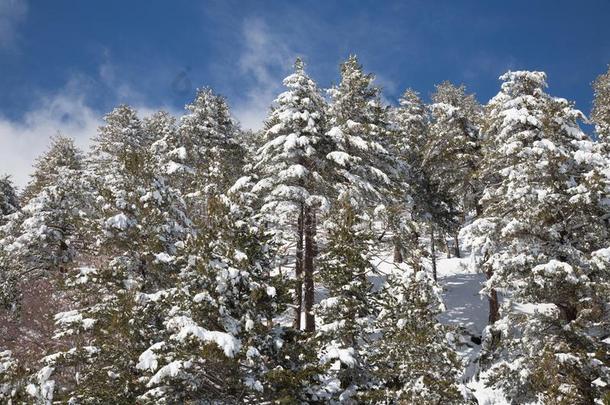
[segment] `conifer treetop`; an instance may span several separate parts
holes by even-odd
[[[610,149],[610,65],[608,71],[598,77],[593,84],[594,94],[595,95],[591,117],[596,126],[596,131],[601,141],[607,143],[609,151]]]

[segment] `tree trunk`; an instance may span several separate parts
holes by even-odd
[[[295,272],[295,281],[294,310],[295,311],[293,325],[295,329],[300,329],[301,325],[302,300],[303,290],[303,234],[304,230],[303,221],[303,206],[301,205],[298,218],[297,229]]]
[[[495,289],[491,289],[490,294],[488,298],[489,306],[489,311],[488,324],[492,325],[499,320],[499,301],[497,292]],[[491,334],[489,341],[489,351],[492,353],[494,349],[498,347],[500,340],[500,332],[492,329]],[[490,279],[493,274],[494,273],[490,271],[485,273],[488,280]],[[487,362],[487,360],[484,361]]]
[[[488,324],[491,325],[496,322],[499,318],[499,302],[497,292],[495,289],[492,289],[488,298],[489,304],[489,311]],[[488,280],[493,276],[493,272],[489,271],[485,273]]]
[[[447,259],[451,258],[451,251],[448,239],[447,240],[447,235],[444,235],[443,239],[445,243],[444,242],[445,246],[446,254]]]
[[[461,254],[459,244],[459,231],[458,229],[454,235],[454,253],[456,258],[461,258]]]
[[[319,252],[319,248],[317,238],[317,216],[315,210],[312,210],[312,227],[313,243],[312,241],[313,247],[313,258],[317,257]]]
[[[304,295],[305,317],[305,331],[310,332],[315,331],[315,319],[312,311],[314,303],[314,282],[313,278],[314,270],[315,242],[315,219],[311,207],[305,207],[304,220],[304,226],[305,246],[303,267],[304,271]]]
[[[495,289],[492,289],[490,293],[489,302],[489,323],[490,325],[496,322],[499,318],[499,302],[497,292]]]
[[[395,238],[394,245],[394,252],[393,259],[394,263],[402,263],[403,261],[403,257],[400,244],[398,240],[396,239]]]
[[[437,282],[437,271],[436,256],[435,241],[434,228],[432,225],[430,228],[430,248],[432,264],[433,275],[433,279]]]

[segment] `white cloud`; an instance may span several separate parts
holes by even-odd
[[[85,151],[90,147],[91,139],[95,136],[98,127],[103,123],[102,119],[105,112],[92,107],[87,98],[87,94],[93,94],[100,82],[85,76],[74,76],[61,90],[38,98],[41,100],[28,111],[19,119],[12,119],[0,115],[0,175],[7,174],[11,175],[15,184],[19,187],[25,186],[32,171],[32,164],[39,155],[48,149],[50,137],[58,133],[73,138],[78,146]],[[135,99],[133,105],[141,117],[152,114],[160,108],[138,103]],[[129,87],[117,80],[112,80],[117,86],[115,90],[114,99],[124,101],[125,92]],[[111,65],[103,65],[109,69]],[[176,114],[175,110],[168,112]]]
[[[239,59],[239,67],[241,72],[251,78],[253,83],[248,89],[243,100],[236,103],[233,112],[245,128],[258,129],[262,127],[262,123],[268,112],[269,106],[281,89],[283,77],[290,67],[293,61],[295,53],[284,43],[281,37],[272,34],[263,20],[256,18],[246,18],[243,23],[244,50]]]
[[[17,36],[17,27],[25,18],[27,13],[28,7],[26,0],[0,0],[0,48],[9,48],[13,46]]]
[[[380,87],[382,91],[380,95],[381,102],[386,105],[397,105],[396,101],[389,99],[386,95],[387,91],[392,94],[396,94],[397,90],[397,86],[394,81],[384,76],[379,74],[375,74],[374,85]]]
[[[21,120],[12,120],[5,117],[0,117],[0,173],[7,173],[11,175],[16,185],[22,187],[27,183],[34,159],[48,148],[50,137],[58,133],[74,138],[77,144],[84,149],[88,147],[91,137],[96,131],[97,126],[101,123],[100,114],[86,104],[83,95],[75,90],[75,83],[71,82],[66,87],[56,94],[46,97],[36,106],[25,114]]]
[[[112,61],[111,52],[107,49],[103,49],[103,59],[98,68],[98,75],[100,83],[106,87],[112,90],[115,99],[134,104],[139,104],[141,100],[145,100],[145,96],[133,87],[132,84],[127,82],[120,75],[125,72],[119,71],[118,66]]]
[[[91,101],[99,88],[111,89],[111,99],[116,100],[113,104],[124,102],[131,103],[138,111],[140,116],[147,116],[162,107],[177,116],[181,113],[165,106],[152,106],[146,103],[145,97],[126,81],[121,78],[121,74],[111,60],[109,52],[105,49],[102,60],[94,77],[77,75],[58,91],[38,97],[39,101],[18,119],[14,119],[0,115],[0,174],[10,174],[17,186],[22,187],[27,184],[34,160],[48,148],[50,137],[58,133],[74,138],[76,142],[83,150],[87,150],[106,111],[98,110]],[[261,19],[254,18],[243,21],[244,49],[239,58],[239,70],[250,79],[251,84],[232,110],[245,128],[260,129],[273,100],[282,89],[282,79],[289,70],[296,54],[284,43],[282,38],[269,32],[267,25]],[[2,31],[3,17],[8,9],[7,4],[13,4],[15,0],[0,0],[0,34]]]

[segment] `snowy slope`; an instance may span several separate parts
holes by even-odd
[[[487,323],[487,303],[485,298],[480,296],[479,292],[485,279],[484,274],[473,272],[468,265],[470,259],[449,258],[439,260],[437,269],[438,281],[444,290],[443,299],[447,309],[440,317],[440,321],[444,323],[463,327],[475,336],[480,336]]]
[[[440,322],[454,326],[461,332],[457,348],[464,361],[463,383],[471,390],[480,405],[499,405],[508,404],[501,394],[485,387],[483,383],[473,379],[476,373],[476,362],[480,349],[480,341],[476,340],[481,337],[488,320],[488,306],[487,299],[479,294],[485,279],[484,275],[475,271],[470,264],[472,258],[443,258],[439,256],[437,260],[437,269],[438,283],[443,289],[443,301],[446,309],[439,317]],[[371,261],[376,270],[376,274],[370,274],[369,279],[373,284],[375,289],[380,288],[385,282],[386,275],[396,270],[399,266],[393,262],[393,251],[388,247],[375,254]],[[322,286],[316,283],[315,296],[315,302],[318,303],[328,295],[327,290]],[[288,310],[278,321],[286,325],[291,325],[293,314],[292,310]],[[290,261],[282,270],[291,272],[294,264]]]
[[[438,319],[443,323],[453,325],[464,331],[460,339],[461,343],[458,347],[460,353],[464,359],[465,367],[463,377],[463,383],[470,389],[480,405],[504,405],[509,403],[500,392],[485,387],[482,381],[474,380],[477,369],[476,361],[480,351],[481,346],[473,341],[471,337],[481,337],[488,320],[488,306],[487,299],[479,294],[485,279],[485,275],[475,272],[469,265],[471,258],[452,258],[438,260],[437,266],[438,282],[443,288],[443,298],[446,310]]]

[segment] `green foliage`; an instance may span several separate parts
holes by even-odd
[[[375,327],[382,334],[375,342],[372,349],[372,362],[378,387],[371,392],[370,398],[379,401],[393,401],[411,403],[447,403],[458,404],[465,402],[457,386],[462,365],[448,337],[452,337],[451,329],[438,323],[436,317],[441,311],[439,295],[439,288],[430,277],[423,271],[416,272],[409,269],[396,269],[394,274],[390,274],[384,288],[380,293],[377,301],[381,309]]]

